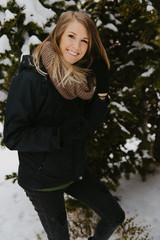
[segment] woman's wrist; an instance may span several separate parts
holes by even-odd
[[[105,99],[107,95],[107,93],[98,93],[98,95],[101,100],[105,100]]]

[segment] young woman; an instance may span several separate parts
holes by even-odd
[[[124,212],[111,194],[95,175],[91,172],[87,166],[85,143],[88,137],[94,134],[95,130],[101,125],[107,111],[108,100],[107,96],[109,81],[109,62],[104,48],[101,42],[99,35],[93,22],[88,16],[80,12],[67,11],[61,15],[54,30],[35,50],[32,56],[24,56],[17,76],[13,78],[10,89],[6,106],[4,130],[4,142],[10,150],[18,150],[19,162],[18,181],[19,185],[23,188],[34,206],[38,214],[49,240],[70,240],[69,236],[67,222],[64,199],[64,192],[70,195],[85,204],[96,212],[101,217],[95,230],[94,236],[89,238],[93,240],[105,240],[109,238],[115,230],[124,220]]]

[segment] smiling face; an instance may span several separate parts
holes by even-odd
[[[75,20],[69,24],[62,35],[60,39],[59,46],[61,52],[64,58],[68,63],[73,64],[77,62],[81,59],[82,59],[85,54],[87,51],[88,47],[88,43],[89,39],[88,38],[88,34],[86,28],[79,22]]]

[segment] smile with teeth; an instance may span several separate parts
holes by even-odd
[[[78,54],[79,53],[75,53],[69,50],[67,50],[69,54],[74,55],[72,56],[77,56]]]

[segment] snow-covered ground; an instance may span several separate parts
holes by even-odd
[[[33,208],[27,197],[26,198],[24,191],[16,184],[12,184],[11,180],[5,181],[5,175],[13,172],[17,172],[18,164],[18,160],[16,151],[10,151],[5,148],[0,148],[0,239],[7,240],[37,240],[36,234],[39,234],[43,240],[48,240],[44,232],[43,234],[43,229]],[[138,175],[132,175],[130,180],[128,181],[122,178],[120,182],[121,183],[117,190],[114,194],[120,198],[120,203],[122,207],[126,213],[126,217],[134,217],[137,213],[136,221],[141,225],[151,225],[150,232],[150,236],[152,236],[154,240],[160,240],[160,209],[159,205],[160,199],[160,169],[157,169],[154,174],[148,175],[147,182],[142,182]],[[2,131],[2,127],[0,124],[0,132]],[[115,239],[114,235],[111,240]]]

